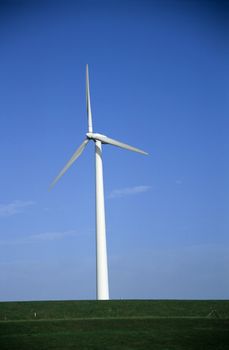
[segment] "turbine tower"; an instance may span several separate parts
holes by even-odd
[[[104,195],[103,174],[102,151],[102,144],[108,144],[139,153],[147,155],[147,153],[139,149],[113,139],[101,134],[93,132],[92,114],[91,111],[90,95],[89,76],[88,65],[86,65],[86,101],[88,125],[88,131],[86,134],[86,138],[83,142],[77,149],[71,158],[52,183],[50,187],[52,188],[82,153],[90,140],[94,141],[95,145],[95,153],[96,195],[96,282],[97,300],[109,300],[109,292],[108,269],[107,256],[106,233],[105,214]]]

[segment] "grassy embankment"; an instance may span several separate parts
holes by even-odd
[[[95,301],[27,302],[18,302],[0,303],[0,350],[22,350],[26,349],[35,350],[53,349],[57,350],[80,349],[104,349],[123,350],[134,349],[143,350],[147,349],[162,350],[227,350],[229,346],[229,301],[152,301],[111,301],[99,302]]]

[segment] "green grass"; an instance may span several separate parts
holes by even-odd
[[[229,301],[144,301],[100,301],[24,302],[0,303],[0,350],[21,350],[26,349],[35,350],[54,349],[58,350],[79,349],[85,350],[90,349],[128,350],[132,349],[145,350],[149,349],[160,350],[227,350],[229,346]],[[34,312],[38,314],[34,318]]]

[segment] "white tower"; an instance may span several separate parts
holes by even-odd
[[[109,298],[108,264],[107,259],[106,230],[104,195],[103,174],[102,151],[102,144],[108,144],[139,153],[147,155],[147,153],[139,149],[126,144],[107,137],[107,136],[101,134],[93,133],[92,115],[91,111],[90,94],[89,79],[88,64],[86,67],[86,100],[88,124],[88,131],[86,134],[86,138],[76,151],[68,162],[51,184],[52,188],[56,183],[64,174],[68,169],[81,154],[88,143],[92,139],[95,143],[95,163],[96,185],[96,271],[97,293],[97,300],[108,300]]]

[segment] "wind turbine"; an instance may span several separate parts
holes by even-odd
[[[95,162],[96,184],[96,280],[97,300],[109,300],[108,264],[107,261],[106,232],[105,215],[104,194],[103,175],[102,152],[102,144],[108,144],[139,153],[147,155],[147,153],[137,148],[131,146],[98,133],[93,132],[92,116],[91,109],[90,97],[89,76],[88,65],[86,65],[86,101],[88,125],[88,131],[85,139],[75,152],[71,158],[52,183],[50,187],[52,188],[82,153],[90,140],[94,141],[95,145]]]

